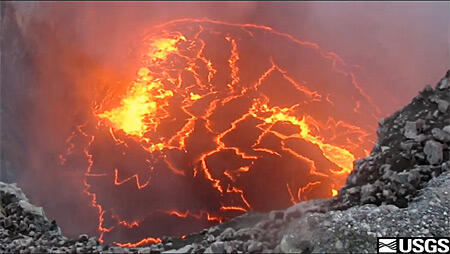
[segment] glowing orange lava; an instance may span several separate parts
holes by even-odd
[[[189,231],[176,229],[182,219],[196,230],[221,222],[251,210],[264,211],[283,208],[303,200],[335,196],[353,167],[354,160],[365,155],[373,142],[372,122],[380,111],[365,92],[352,69],[335,53],[324,50],[317,44],[297,39],[291,35],[253,24],[234,24],[217,21],[194,19],[175,20],[154,28],[156,32],[145,38],[142,65],[136,72],[136,76],[124,94],[110,94],[104,98],[120,97],[118,101],[104,101],[93,109],[94,117],[78,127],[74,135],[67,139],[69,147],[64,155],[59,156],[62,164],[68,165],[77,145],[81,146],[87,165],[84,182],[85,191],[97,213],[100,239],[125,247],[134,247],[160,242],[163,234],[185,236]],[[77,134],[85,141],[74,141]]]

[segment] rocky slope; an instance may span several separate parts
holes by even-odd
[[[279,248],[284,252],[304,252],[311,251],[315,253],[340,253],[344,252],[363,253],[377,253],[377,237],[436,237],[450,236],[450,171],[446,171],[439,176],[429,181],[416,197],[411,200],[404,209],[390,204],[378,206],[371,204],[353,207],[342,211],[338,210],[325,213],[311,213],[293,222],[282,239]]]
[[[434,89],[429,85],[405,107],[387,118],[380,120],[380,126],[378,132],[378,140],[370,156],[356,161],[354,169],[340,195],[338,206],[348,207],[358,204],[393,204],[399,207],[405,207],[417,191],[433,177],[438,175],[443,171],[450,169],[450,152],[449,148],[450,136],[450,113],[449,109],[450,99],[450,85],[448,79],[450,75],[450,70]]]
[[[140,248],[129,249],[99,244],[96,238],[81,234],[77,239],[69,239],[63,236],[59,228],[54,221],[50,222],[45,216],[43,210],[32,205],[16,185],[0,183],[0,252],[105,252],[120,253],[124,252],[143,253],[176,252],[180,253],[191,252],[199,253],[286,252],[375,252],[376,237],[387,236],[449,236],[450,188],[450,70],[435,88],[428,86],[408,105],[391,116],[380,121],[379,138],[370,156],[355,162],[355,168],[337,197],[331,199],[303,202],[282,211],[273,211],[267,214],[249,213],[198,233],[194,233],[183,239],[164,237],[162,243]]]

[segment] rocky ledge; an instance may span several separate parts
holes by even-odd
[[[450,236],[449,214],[450,202],[450,70],[435,88],[428,86],[404,108],[379,122],[378,140],[370,156],[356,161],[354,170],[347,180],[346,184],[335,198],[303,202],[284,210],[273,211],[267,214],[249,213],[235,218],[227,222],[188,236],[184,239],[165,237],[161,243],[139,248],[123,248],[102,244],[94,237],[82,235],[75,239],[64,237],[56,223],[47,219],[42,209],[32,205],[20,189],[14,184],[0,183],[0,252],[40,253],[45,252],[60,253],[102,252],[115,253],[226,253],[263,252],[267,253],[292,252],[314,253],[335,252],[376,252],[376,237],[415,236]]]

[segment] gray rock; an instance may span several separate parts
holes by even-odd
[[[254,228],[242,228],[235,232],[234,237],[234,238],[242,241],[246,241],[251,239],[255,239],[257,235],[258,235],[264,232],[258,227],[255,226]]]
[[[376,191],[376,187],[374,185],[370,184],[366,184],[361,187],[361,201],[363,204],[370,203],[374,202],[376,199],[373,195],[374,195]]]
[[[215,241],[217,242],[212,243],[210,247],[211,247],[212,254],[213,253],[223,253],[225,250],[225,246],[224,242],[220,241]]]
[[[118,253],[116,254],[123,253],[127,253],[123,248],[117,247],[111,247],[110,246],[109,251],[111,251],[111,253],[116,253],[114,254]]]
[[[206,248],[204,252],[206,254],[213,254],[214,252],[212,250],[211,246],[210,246]]]
[[[276,211],[271,211],[269,214],[269,219],[272,220],[283,219],[284,217],[284,211],[278,210],[274,210]]]
[[[290,234],[286,234],[288,235],[284,235],[280,243],[280,248],[281,252],[286,253],[291,253],[300,252],[298,248],[296,248],[295,243],[294,245],[295,241],[294,235]]]
[[[355,195],[360,193],[361,187],[357,186],[355,187],[353,187],[346,190],[347,193],[351,195]]]
[[[93,246],[97,245],[98,243],[97,239],[94,237],[90,237],[88,241],[88,245]]]
[[[235,234],[235,230],[232,228],[230,227],[226,229],[220,234],[219,239],[224,240],[233,238],[234,234]]]
[[[390,148],[391,147],[385,146],[381,146],[381,151],[384,152],[388,151]]]
[[[421,119],[417,119],[419,120],[416,120],[416,127],[418,132],[422,132],[426,130],[428,126],[426,124],[425,120]]]
[[[11,228],[13,226],[13,222],[8,216],[4,221],[4,227],[7,229]]]
[[[214,226],[210,228],[206,231],[210,234],[217,235],[219,234],[221,230],[218,228],[220,227]]]
[[[418,134],[415,120],[414,122],[410,121],[408,121],[405,123],[404,132],[404,136],[409,139],[414,139],[416,138]]]
[[[342,242],[339,240],[335,243],[335,246],[338,251],[339,250],[343,250],[343,246],[344,247]]]
[[[446,89],[450,87],[450,83],[447,78],[443,78],[440,82],[438,86],[438,88],[442,90]]]
[[[450,125],[446,126],[443,128],[443,131],[448,132],[446,133],[450,134]]]
[[[289,220],[293,218],[297,218],[300,217],[305,214],[310,212],[319,210],[323,207],[320,206],[322,205],[320,200],[311,200],[313,201],[301,202],[299,203],[286,209],[284,213],[284,220],[288,221]]]
[[[434,119],[435,117],[435,119],[438,118],[439,114],[439,110],[435,110],[432,115]]]
[[[171,253],[190,253],[193,248],[191,245],[185,245],[185,246],[177,250],[176,250],[173,252]]]
[[[207,241],[210,242],[214,242],[215,240],[215,239],[214,235],[210,234],[208,234],[206,238]]]
[[[2,205],[0,203],[0,219],[4,217],[5,217],[5,213],[6,213]]]
[[[149,254],[151,250],[151,248],[149,247],[141,247],[143,248],[139,248],[138,251],[139,254]]]
[[[371,184],[366,184],[361,187],[361,196],[371,195],[375,192],[376,188]]]
[[[422,143],[430,138],[429,137],[429,136],[424,134],[420,134],[418,135],[414,138],[414,142],[415,141],[419,143]]]
[[[20,200],[19,202],[19,206],[25,211],[23,212],[31,214],[38,216],[45,216],[42,207],[37,207],[33,205],[31,205],[28,201],[24,200]]]
[[[16,183],[9,184],[1,182],[0,183],[0,191],[2,191],[8,194],[14,195],[15,196],[19,199],[21,200],[28,201],[27,197],[25,195],[19,187],[18,188]]]
[[[440,99],[440,100],[437,101],[438,105],[438,110],[442,113],[446,113],[449,107],[450,103],[448,101]]]
[[[173,242],[167,242],[164,244],[164,248],[167,249],[172,249],[173,246]]]
[[[411,152],[412,147],[414,146],[414,142],[408,141],[410,142],[401,142],[400,144],[400,148],[403,150],[409,152],[407,153]]]
[[[443,159],[443,149],[442,144],[436,141],[432,140],[428,140],[425,144],[424,150],[423,150],[427,157],[427,161],[432,165],[436,165],[441,163]]]
[[[442,165],[442,169],[445,171],[450,171],[450,161],[446,162],[445,161]]]
[[[442,142],[450,142],[450,134],[445,131],[438,128],[433,128],[432,131],[431,131],[434,138]]]
[[[261,251],[263,247],[262,243],[257,241],[251,241],[250,245],[248,247],[247,251],[250,253],[261,252]]]
[[[301,240],[297,239],[295,235],[290,234],[286,234],[282,239],[280,244],[280,248],[282,253],[306,253],[310,252],[311,249],[312,251],[312,246],[310,242],[309,241]]]
[[[85,242],[89,240],[89,236],[86,234],[82,234],[78,236],[78,240],[82,242]]]
[[[225,244],[225,252],[227,253],[231,253],[236,252],[236,249],[230,244]]]

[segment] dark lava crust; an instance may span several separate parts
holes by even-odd
[[[56,223],[47,219],[42,209],[31,204],[21,190],[14,184],[0,183],[0,253],[20,252],[25,253],[59,252],[64,253],[104,252],[113,253],[225,253],[264,252],[268,253],[291,252],[315,253],[334,252],[376,252],[376,237],[415,236],[449,236],[450,188],[450,70],[435,88],[428,86],[407,106],[390,116],[379,121],[378,140],[370,156],[356,161],[354,170],[348,178],[346,184],[335,198],[303,202],[283,210],[273,211],[267,214],[249,213],[235,218],[227,222],[188,236],[184,239],[165,237],[161,243],[139,248],[123,248],[100,244],[97,239],[83,234],[74,240],[64,237]]]

